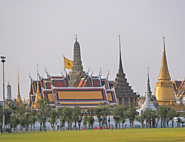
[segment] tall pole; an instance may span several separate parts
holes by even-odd
[[[4,82],[4,68],[5,58],[7,57],[1,56],[1,59],[3,60],[1,60],[3,64],[3,128],[2,126],[3,130],[3,133],[5,133],[5,95]]]

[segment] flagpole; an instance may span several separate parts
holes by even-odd
[[[63,54],[63,60],[64,70],[65,72],[65,58],[64,60],[65,56]]]

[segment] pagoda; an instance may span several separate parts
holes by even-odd
[[[165,39],[163,36],[163,53],[161,66],[160,73],[158,79],[160,81],[156,82],[155,95],[159,105],[168,105],[176,103],[172,81],[170,81],[171,79],[168,69],[167,61],[166,57],[165,48]]]
[[[83,78],[85,75],[85,71],[84,73],[81,59],[80,46],[80,45],[78,41],[77,40],[77,36],[76,38],[76,42],[74,43],[73,56],[73,65],[70,73],[69,74],[71,79],[70,82],[70,87],[74,87],[75,85],[75,83],[77,79],[77,77],[79,74],[80,73]]]
[[[144,111],[149,110],[149,111],[154,110],[152,111],[156,110],[156,108],[152,102],[152,93],[151,95],[152,91],[151,93],[150,83],[149,74],[149,70],[148,73],[147,88],[146,97],[144,103],[141,107],[139,111],[139,114],[142,114]]]
[[[120,35],[119,37],[119,55],[120,53],[119,60],[119,67],[118,72],[115,79],[115,84],[114,84],[118,102],[119,105],[124,105],[128,108],[130,108],[138,106],[137,102],[138,104],[137,98],[140,96],[135,94],[137,93],[133,92],[133,91],[129,85],[125,76],[125,74],[123,70],[122,63],[121,54],[121,50]]]

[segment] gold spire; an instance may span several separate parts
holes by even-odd
[[[22,99],[21,98],[20,93],[19,80],[19,69],[18,71],[18,93],[16,101],[18,103],[22,103]]]
[[[160,73],[158,79],[159,80],[170,80],[171,78],[169,74],[167,62],[166,58],[165,47],[165,37],[163,37],[163,54],[161,66]]]
[[[40,101],[41,99],[39,87],[38,76],[38,64],[37,67],[37,88],[36,95],[35,104],[35,108],[38,108],[39,99]]]

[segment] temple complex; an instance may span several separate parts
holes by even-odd
[[[160,81],[156,82],[155,95],[159,105],[168,105],[176,103],[172,81],[171,80],[170,82],[171,78],[169,74],[167,62],[165,50],[165,39],[163,36],[163,53],[161,66],[160,73],[158,79]]]
[[[127,107],[125,108],[137,107],[138,105],[138,99],[139,95],[136,95],[135,91],[134,93],[133,91],[129,85],[125,76],[125,74],[123,70],[122,63],[121,53],[121,49],[120,36],[119,38],[119,67],[118,72],[115,79],[115,83],[114,86],[117,97],[117,98],[119,105],[124,105]]]
[[[114,81],[112,81],[108,80],[108,77],[104,78],[101,77],[101,74],[94,76],[93,74],[89,75],[89,71],[85,72],[83,69],[80,52],[80,45],[76,37],[76,40],[74,44],[73,53],[73,65],[71,68],[71,72],[65,74],[65,76],[62,72],[61,76],[51,76],[46,70],[47,78],[42,78],[39,74],[37,70],[37,80],[32,79],[31,75],[30,78],[31,86],[30,84],[29,100],[25,102],[29,102],[29,107],[33,108],[38,109],[38,103],[41,98],[47,98],[49,99],[49,103],[52,108],[65,107],[73,107],[78,106],[85,110],[89,108],[93,108],[98,106],[101,103],[105,105],[109,105],[112,107],[118,105],[117,100],[117,98],[114,87]]]

